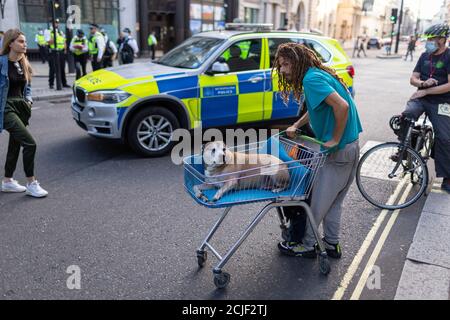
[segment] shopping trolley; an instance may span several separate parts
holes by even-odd
[[[323,149],[321,142],[298,133],[294,139],[288,138],[285,132],[273,136],[263,143],[253,143],[230,148],[231,151],[238,152],[264,154],[270,154],[276,156],[286,164],[290,179],[289,184],[284,190],[275,190],[277,186],[271,184],[272,179],[255,179],[255,176],[264,173],[264,177],[269,176],[280,170],[280,166],[276,164],[268,164],[258,168],[240,172],[229,173],[215,176],[213,180],[205,175],[202,154],[197,154],[184,158],[184,184],[186,190],[197,203],[209,208],[225,208],[223,212],[213,226],[200,246],[197,251],[197,259],[199,267],[203,267],[207,259],[207,248],[215,255],[219,262],[213,270],[214,283],[218,289],[225,288],[230,280],[230,274],[222,270],[232,256],[267,213],[272,209],[276,208],[281,223],[280,226],[284,233],[287,228],[283,211],[283,207],[299,206],[304,208],[318,244],[319,254],[319,271],[326,276],[330,271],[330,266],[325,248],[318,232],[318,227],[309,206],[305,201],[309,196],[318,171],[325,161],[327,154]],[[215,233],[231,210],[233,206],[247,204],[256,202],[269,202],[254,217],[239,238],[223,257],[210,242]],[[217,201],[212,200],[221,183],[225,183],[231,179],[239,179],[239,185],[243,186],[230,191]],[[198,185],[207,186],[201,198],[197,197],[195,190]],[[249,181],[257,182],[246,183]]]

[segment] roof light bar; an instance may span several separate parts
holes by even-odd
[[[268,31],[273,30],[273,24],[266,23],[266,24],[243,23],[242,23],[226,23],[225,25],[225,29],[228,30],[250,31]]]

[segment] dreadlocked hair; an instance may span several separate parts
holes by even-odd
[[[278,87],[281,97],[286,105],[288,104],[290,94],[292,91],[295,100],[300,103],[303,92],[303,80],[308,69],[312,67],[320,69],[330,74],[335,78],[348,90],[347,86],[341,78],[337,74],[335,70],[324,65],[323,64],[314,51],[302,44],[294,43],[284,43],[279,46],[275,58],[273,66],[272,73],[276,70],[278,74]],[[281,57],[290,61],[292,66],[291,74],[293,75],[290,82],[280,71],[281,67],[280,58]]]

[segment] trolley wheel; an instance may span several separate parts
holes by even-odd
[[[214,274],[214,282],[215,286],[219,289],[222,289],[226,287],[230,281],[230,274],[226,272],[220,272],[222,273]]]
[[[197,261],[200,268],[204,267],[205,263],[207,260],[207,252],[205,251],[197,251]]]
[[[331,267],[330,269],[330,264],[328,258],[326,254],[320,254],[319,257],[319,267],[321,274],[326,275],[327,275],[330,273]]]

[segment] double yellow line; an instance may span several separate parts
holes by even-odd
[[[365,239],[363,243],[343,278],[338,288],[334,294],[331,300],[341,300],[355,275],[362,261],[380,228],[390,210],[383,209]],[[368,278],[386,240],[399,214],[400,210],[395,210],[392,214],[383,231],[378,241],[354,290],[351,296],[350,300],[358,300],[366,284]],[[409,176],[405,176],[397,186],[394,192],[389,199],[387,204],[391,205],[395,202],[404,188]],[[401,197],[400,201],[404,202],[411,190],[413,185],[408,183],[404,192]]]

